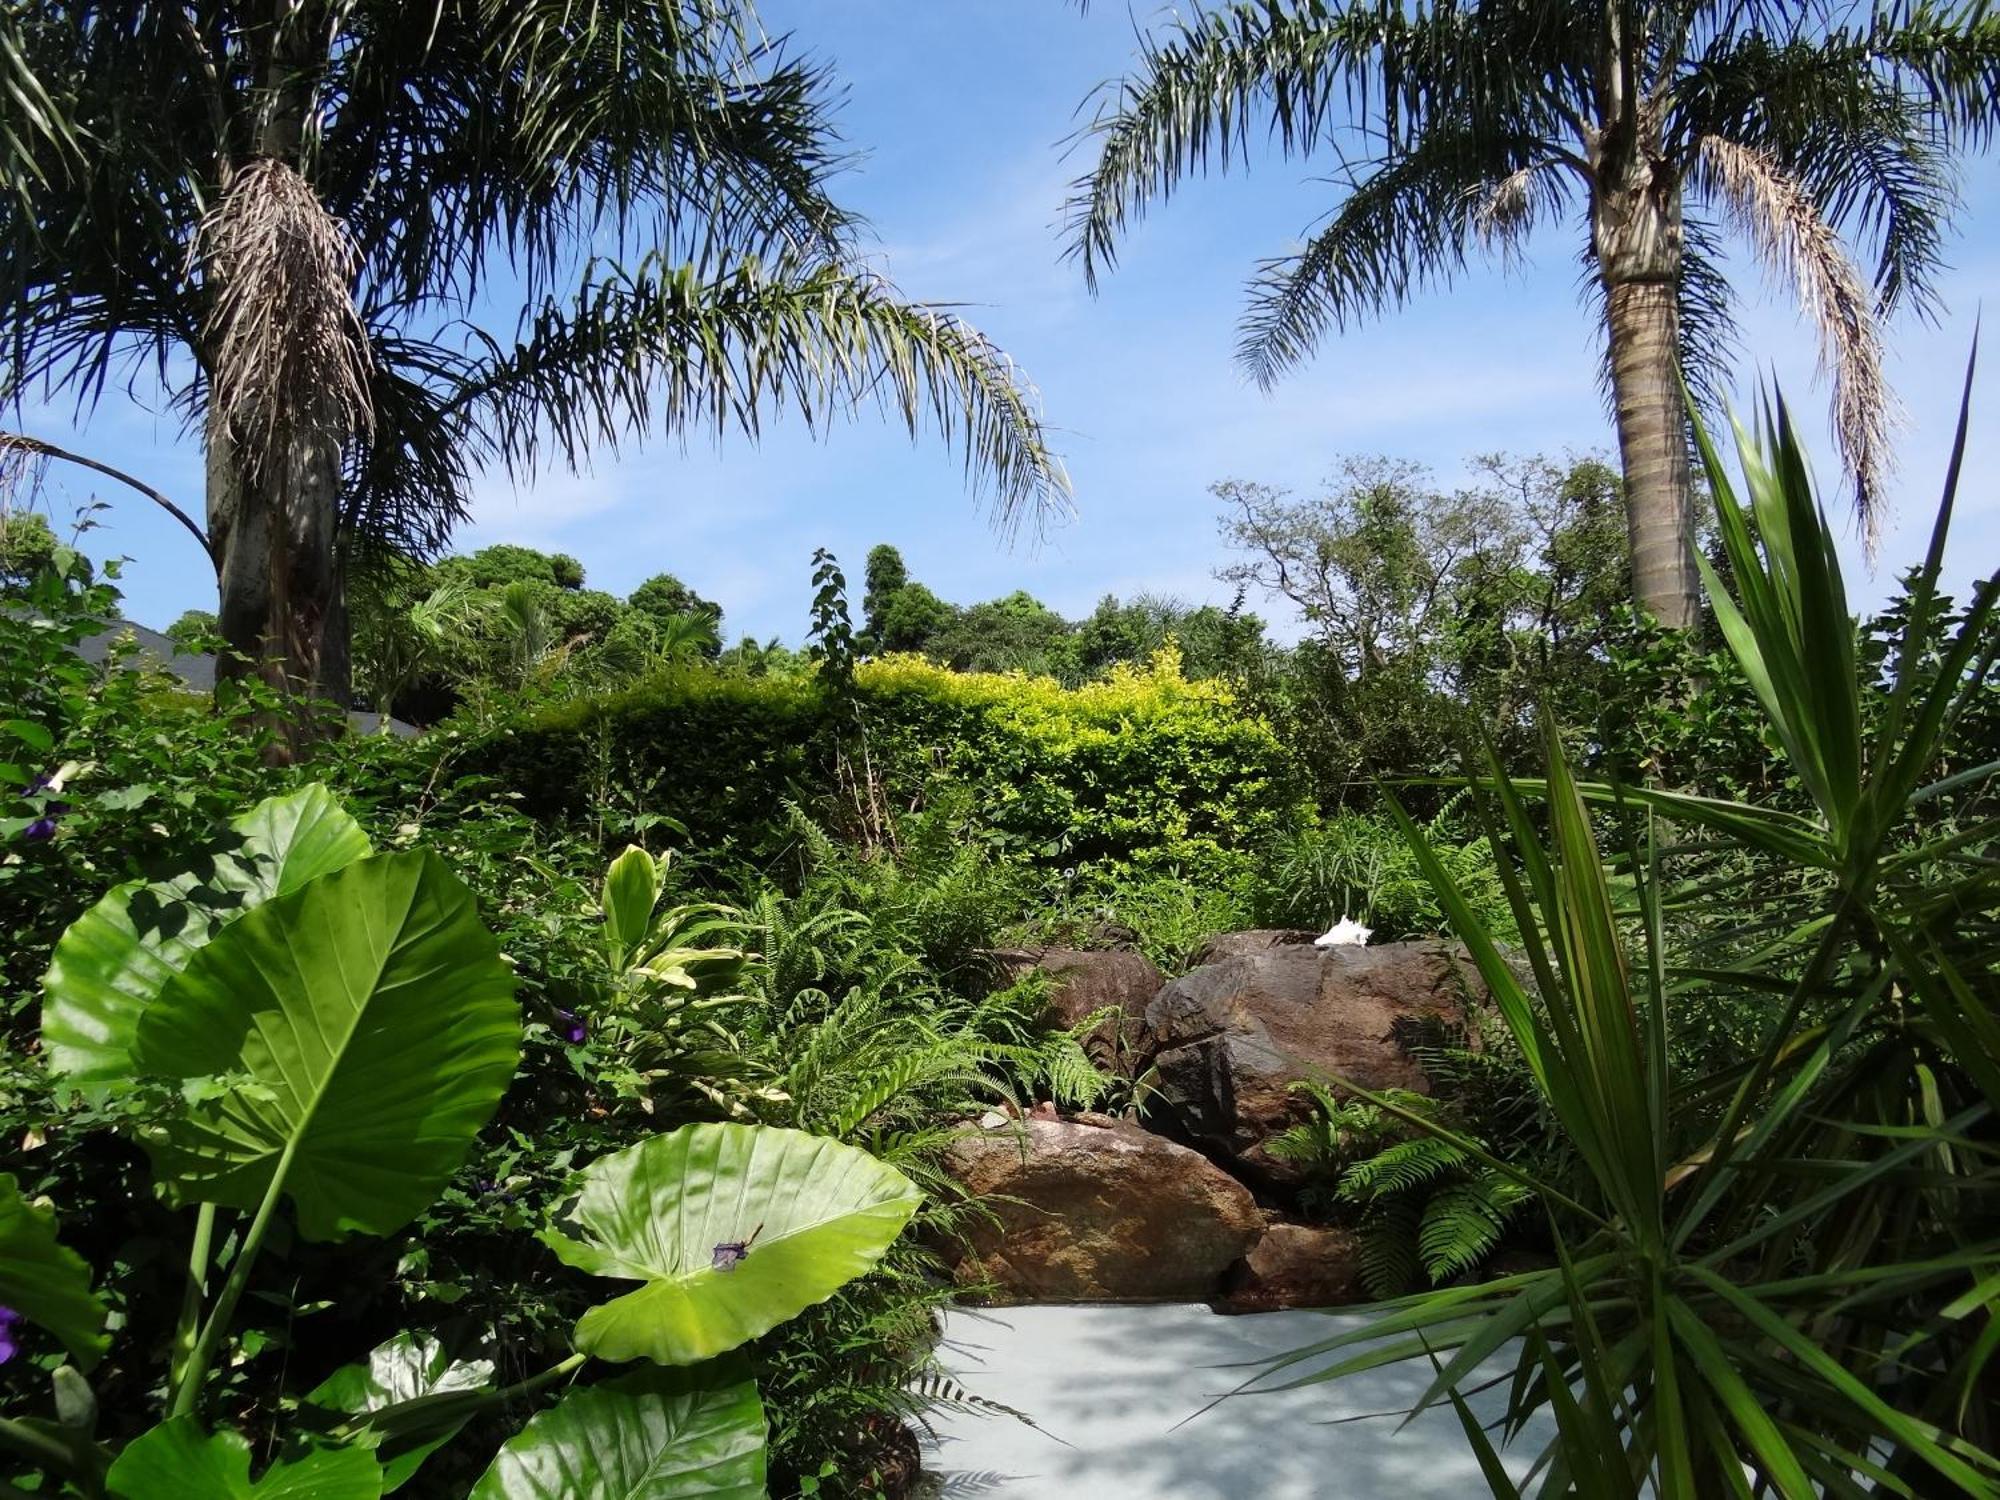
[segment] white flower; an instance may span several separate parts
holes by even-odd
[[[1327,947],[1347,945],[1366,945],[1373,930],[1344,915],[1325,933],[1313,940],[1316,947]]]

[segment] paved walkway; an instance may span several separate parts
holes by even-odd
[[[1036,1427],[1002,1416],[940,1415],[926,1457],[932,1495],[944,1500],[1387,1500],[1482,1500],[1489,1492],[1448,1403],[1398,1431],[1400,1416],[1428,1382],[1429,1365],[1403,1364],[1297,1390],[1237,1395],[1204,1412],[1201,1408],[1254,1373],[1253,1363],[1366,1322],[1366,1315],[1299,1312],[1223,1317],[1199,1305],[1027,1307],[955,1312],[947,1318],[942,1358],[966,1389],[1031,1416]],[[1526,1473],[1547,1432],[1533,1429],[1505,1456],[1517,1479]],[[1474,1397],[1473,1410],[1490,1419],[1503,1391]],[[1381,1411],[1397,1415],[1357,1421],[1337,1421]]]

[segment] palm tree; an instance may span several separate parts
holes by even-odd
[[[916,430],[927,418],[959,445],[1005,521],[1064,499],[1068,482],[1045,442],[1035,399],[1001,351],[955,316],[906,301],[858,261],[858,224],[828,196],[840,159],[829,116],[830,79],[763,33],[748,0],[141,0],[128,3],[0,4],[0,292],[7,310],[0,401],[69,393],[87,410],[110,382],[158,377],[205,446],[208,545],[218,574],[220,627],[245,672],[345,701],[350,673],[342,569],[361,552],[435,553],[465,513],[471,474],[492,463],[520,472],[654,433],[756,431],[763,413],[785,406],[817,424],[872,400]]]
[[[1589,285],[1602,298],[1610,388],[1628,493],[1635,598],[1666,623],[1693,619],[1692,490],[1681,378],[1700,396],[1715,392],[1729,342],[1730,291],[1718,268],[1724,230],[1735,230],[1791,287],[1819,333],[1840,444],[1864,529],[1878,524],[1889,407],[1876,320],[1903,305],[1926,309],[1954,196],[1952,152],[1983,141],[2000,115],[2000,21],[1978,0],[1956,10],[1905,0],[1851,10],[1776,0],[1464,0],[1412,6],[1401,0],[1246,0],[1176,21],[1165,40],[1148,40],[1135,73],[1109,91],[1092,125],[1101,150],[1070,204],[1070,246],[1094,286],[1128,223],[1192,172],[1243,164],[1263,122],[1286,155],[1326,152],[1338,162],[1344,195],[1296,253],[1266,262],[1252,281],[1238,354],[1266,386],[1334,331],[1453,280],[1476,254],[1507,256],[1536,228],[1565,218],[1587,232]],[[1842,233],[1861,235],[1876,255],[1872,289],[1844,249]]]

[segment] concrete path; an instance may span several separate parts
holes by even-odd
[[[1403,1364],[1297,1390],[1237,1395],[1204,1412],[1204,1406],[1254,1373],[1254,1363],[1366,1323],[1366,1314],[1284,1313],[1223,1317],[1200,1305],[1027,1307],[954,1312],[947,1318],[941,1358],[967,1390],[1033,1417],[1035,1428],[1001,1415],[940,1414],[926,1457],[932,1495],[943,1500],[1392,1500],[1479,1500],[1490,1493],[1448,1404],[1397,1431],[1400,1415],[1428,1383],[1429,1365]],[[1504,1457],[1517,1479],[1525,1474],[1548,1432],[1532,1428]],[[1471,1401],[1482,1419],[1495,1416],[1504,1392],[1494,1390]],[[1346,1422],[1337,1419],[1384,1412],[1396,1415]]]

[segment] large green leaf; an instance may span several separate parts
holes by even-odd
[[[243,1436],[230,1430],[207,1436],[192,1417],[179,1417],[158,1425],[127,1446],[107,1474],[108,1493],[120,1500],[377,1500],[381,1493],[381,1473],[371,1454],[359,1448],[319,1448],[297,1457],[273,1462],[254,1483],[250,1478],[251,1446]]]
[[[357,1417],[394,1413],[394,1425],[363,1425],[352,1441],[373,1450],[383,1470],[383,1494],[391,1493],[411,1478],[431,1452],[452,1438],[473,1413],[470,1403],[448,1399],[491,1389],[495,1365],[489,1360],[451,1360],[442,1342],[430,1333],[405,1331],[373,1350],[365,1361],[341,1368],[306,1395],[307,1404]]]
[[[232,823],[238,841],[231,850],[204,857],[201,867],[161,882],[134,881],[116,887],[68,928],[58,943],[44,981],[43,1044],[51,1071],[75,1085],[96,1090],[116,1089],[133,1078],[133,1040],[139,1018],[163,987],[218,930],[241,913],[368,855],[372,849],[364,833],[323,786],[313,785],[291,794],[267,799]]]
[[[613,1361],[644,1357],[666,1364],[691,1364],[738,1346],[824,1299],[878,1262],[918,1207],[921,1194],[900,1172],[855,1148],[801,1132],[764,1126],[704,1124],[687,1126],[596,1161],[583,1171],[583,1189],[569,1216],[580,1238],[545,1230],[543,1238],[565,1262],[595,1275],[640,1280],[644,1286],[586,1313],[576,1327],[577,1348]]]
[[[353,1230],[388,1235],[433,1201],[498,1103],[518,1060],[519,1022],[511,974],[478,918],[471,893],[433,853],[419,851],[364,859],[264,904],[218,933],[163,990],[138,1025],[137,1061],[146,1073],[198,1082],[183,1113],[144,1139],[173,1197],[254,1209],[280,1171],[306,1237],[329,1240]]]
[[[467,1500],[762,1500],[765,1495],[765,1420],[756,1387],[749,1379],[711,1385],[712,1372],[647,1369],[573,1393],[554,1407],[537,1415],[503,1448]]]
[[[614,967],[622,968],[627,958],[644,943],[651,925],[652,914],[660,895],[662,863],[638,846],[628,846],[609,866],[603,884],[601,903],[604,920],[604,937]]]
[[[23,1197],[14,1176],[0,1173],[0,1302],[56,1336],[82,1367],[89,1368],[102,1356],[106,1346],[104,1306],[91,1288],[91,1270],[79,1255],[58,1242],[53,1213],[36,1208]]]

